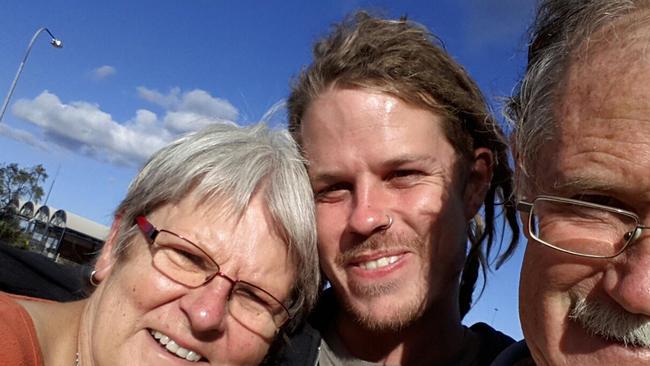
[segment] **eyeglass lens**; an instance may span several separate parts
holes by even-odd
[[[570,202],[563,202],[546,199],[536,199],[531,213],[530,232],[534,238],[548,245],[567,251],[578,254],[607,257],[620,253],[635,235],[638,222],[635,217],[613,210]]]
[[[277,330],[289,318],[289,314],[281,303],[266,291],[244,281],[236,281],[221,273],[218,264],[211,259],[204,251],[195,244],[179,235],[166,230],[158,230],[152,243],[153,266],[169,278],[188,287],[194,288],[199,287],[216,276],[222,277],[232,284],[228,301],[228,311],[238,321],[255,332],[268,337],[273,336]],[[148,230],[154,229],[147,221],[139,220],[138,224],[146,236]]]

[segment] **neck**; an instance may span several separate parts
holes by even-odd
[[[94,314],[97,314],[97,302],[96,300],[98,296],[90,296],[84,305],[83,309],[80,310],[80,323],[78,329],[78,334],[76,348],[78,363],[74,366],[93,365],[92,348],[92,319]],[[93,295],[102,290],[98,288]]]
[[[336,324],[336,331],[338,335],[350,354],[357,358],[367,361],[393,365],[436,364],[442,364],[457,357],[464,346],[464,339],[466,330],[461,323],[459,310],[457,306],[441,304],[432,304],[422,316],[411,324],[398,330],[379,330],[369,329],[361,324],[350,314],[344,311],[338,313]]]

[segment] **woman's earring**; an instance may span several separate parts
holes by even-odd
[[[95,279],[95,275],[97,271],[95,270],[93,270],[90,274],[89,278],[89,282],[92,286],[97,287],[100,283],[101,282]]]

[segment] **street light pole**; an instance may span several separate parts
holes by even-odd
[[[31,40],[28,46],[22,61],[19,66],[8,93],[4,100],[2,107],[0,110],[0,123],[1,123],[7,107],[15,88],[17,82],[22,72],[23,68],[30,53],[32,47],[35,41],[40,34],[45,31],[50,35],[51,39],[50,43],[53,47],[58,48],[62,48],[63,44],[61,40],[56,38],[47,28],[43,27],[36,31]]]

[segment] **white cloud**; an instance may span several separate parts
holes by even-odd
[[[139,110],[133,120],[121,124],[113,120],[111,115],[101,110],[98,105],[81,101],[71,102],[67,104],[62,103],[58,97],[47,90],[32,100],[21,99],[15,103],[12,110],[14,115],[41,128],[44,140],[49,144],[62,147],[100,160],[125,165],[138,166],[154,152],[172,140],[173,135],[156,125],[154,112]]]
[[[38,127],[40,131],[33,134],[23,130],[19,130],[0,124],[0,133],[19,141],[43,148],[62,148],[103,161],[124,165],[139,166],[153,153],[183,133],[196,130],[213,123],[222,122],[229,122],[237,118],[238,110],[227,101],[211,96],[208,92],[198,89],[182,93],[179,88],[174,88],[166,95],[140,86],[137,91],[142,98],[164,108],[162,119],[155,112],[145,109],[138,109],[133,117],[126,121],[116,122],[110,114],[102,110],[98,104],[82,101],[62,102],[58,96],[46,90],[33,99],[20,99],[13,106],[12,111],[15,116]]]
[[[164,95],[155,90],[150,89],[141,86],[136,88],[139,96],[143,99],[160,106],[166,109],[176,109],[179,101],[180,88],[176,87],[171,89],[168,95]]]
[[[97,68],[92,71],[92,75],[93,79],[98,80],[102,80],[106,78],[115,74],[116,74],[117,70],[112,66],[108,65],[104,65]]]
[[[46,151],[50,150],[48,145],[29,132],[24,130],[16,129],[9,126],[5,123],[0,123],[0,133],[13,139],[17,141],[25,143],[31,145],[40,149]]]
[[[173,131],[180,132],[193,131],[212,123],[219,122],[231,122],[237,119],[239,112],[231,103],[226,100],[214,97],[204,90],[196,89],[186,92],[181,93],[180,88],[172,88],[169,93],[165,95],[155,90],[149,89],[145,87],[138,87],[137,90],[140,97],[167,110],[163,119],[165,127]]]

